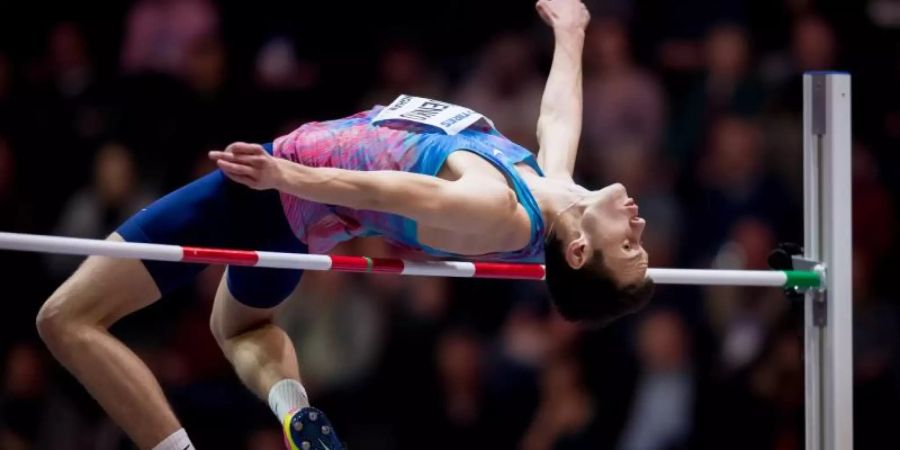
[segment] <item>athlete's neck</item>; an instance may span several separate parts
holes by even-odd
[[[524,177],[541,211],[544,222],[546,235],[553,234],[564,240],[569,239],[579,220],[584,210],[584,205],[581,204],[590,191],[576,184],[534,176],[535,177]]]

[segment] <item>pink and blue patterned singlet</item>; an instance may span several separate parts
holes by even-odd
[[[509,140],[483,121],[469,127],[455,135],[444,133],[441,129],[418,123],[396,121],[374,124],[373,119],[384,107],[377,107],[339,120],[307,123],[291,133],[274,141],[274,155],[311,167],[329,167],[363,171],[376,170],[402,171],[435,176],[451,153],[460,150],[474,152],[491,163],[505,175],[531,219],[531,240],[527,246],[517,251],[482,255],[472,259],[526,262],[541,262],[543,258],[543,243],[544,225],[538,204],[513,165],[523,162],[542,174],[531,152]],[[284,211],[297,237],[308,245],[312,253],[325,253],[339,243],[357,237],[380,236],[394,245],[443,258],[459,258],[464,257],[429,247],[417,242],[415,221],[393,214],[314,203],[282,192],[281,198]]]

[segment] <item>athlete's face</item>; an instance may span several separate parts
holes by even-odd
[[[614,278],[621,286],[639,284],[645,279],[648,263],[648,254],[642,246],[642,234],[646,224],[645,220],[638,215],[639,210],[635,200],[629,197],[623,184],[616,183],[599,190],[591,192],[584,200],[584,213],[581,219],[582,236],[585,254],[584,259],[586,264],[598,251],[602,254],[605,265],[612,271]]]

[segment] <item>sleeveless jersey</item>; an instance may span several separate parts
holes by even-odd
[[[428,247],[418,242],[415,221],[398,215],[312,202],[281,192],[283,209],[297,237],[308,245],[312,253],[325,253],[339,243],[357,237],[380,236],[393,245],[437,257],[526,262],[541,262],[543,258],[543,243],[544,223],[537,203],[513,165],[523,161],[543,176],[531,152],[507,139],[483,120],[451,135],[439,128],[420,123],[396,120],[372,123],[383,107],[377,107],[339,120],[307,123],[291,133],[274,141],[274,155],[309,167],[328,167],[363,171],[380,170],[393,170],[436,176],[449,155],[455,151],[468,151],[478,154],[504,174],[531,220],[531,239],[525,247],[517,251],[463,256]]]

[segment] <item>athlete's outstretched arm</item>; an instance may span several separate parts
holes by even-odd
[[[313,202],[397,214],[410,218],[422,225],[440,229],[482,232],[496,226],[510,227],[513,220],[527,220],[527,215],[521,215],[515,194],[507,185],[493,179],[464,177],[456,181],[449,181],[436,177],[399,171],[360,171],[323,167],[308,167],[288,160],[271,157],[260,145],[237,143],[230,145],[226,152],[210,152],[210,156],[231,179],[255,189],[275,189]]]
[[[553,61],[543,95],[537,129],[537,135],[540,147],[537,159],[540,166],[548,177],[571,180],[578,148],[582,125],[583,103],[582,74],[582,53],[584,41],[585,29],[590,19],[590,15],[581,0],[539,0],[536,5],[537,10],[542,19],[553,28],[555,43]]]

